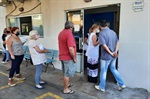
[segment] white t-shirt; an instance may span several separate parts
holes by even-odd
[[[6,42],[7,40],[11,35],[7,35],[6,38]],[[6,50],[8,50],[7,43],[6,45]]]
[[[99,55],[99,44],[96,46],[94,46],[92,39],[93,36],[97,34],[93,33],[91,33],[89,36],[88,41],[89,39],[88,44],[88,46],[86,54],[87,57],[94,58],[98,59]]]
[[[34,40],[30,40],[28,44],[30,53],[31,55],[32,60],[34,65],[38,65],[46,62],[47,61],[46,54],[44,53],[38,53],[35,49],[35,48],[33,47],[38,46],[40,50],[43,50],[44,49],[43,45],[38,43]]]

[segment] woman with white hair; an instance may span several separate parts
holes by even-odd
[[[41,85],[43,85],[47,83],[43,81],[41,81],[40,77],[42,72],[43,62],[44,64],[47,60],[45,53],[49,52],[43,47],[43,45],[38,43],[37,41],[40,37],[40,36],[37,31],[33,30],[31,32],[30,30],[29,37],[30,35],[30,40],[28,45],[29,47],[29,49],[33,63],[35,66],[36,64],[36,69],[35,80],[35,84],[36,82],[35,88],[39,89],[43,89],[45,88]]]

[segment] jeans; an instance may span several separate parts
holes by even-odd
[[[6,45],[4,43],[3,46],[5,50],[4,57],[2,61],[5,62],[6,60]]]
[[[4,51],[6,52],[6,61],[9,61],[11,58],[10,54],[8,50]]]
[[[17,73],[15,74],[20,74],[20,66],[23,60],[24,55],[19,55],[21,56],[15,56],[15,59],[12,59],[12,66],[9,74],[9,78],[13,78],[15,72]]]
[[[4,56],[2,61],[5,62],[6,60],[6,53],[4,53]]]
[[[37,65],[36,64],[36,68],[35,81],[36,84],[37,86],[40,82],[40,78],[42,71],[43,65],[41,64]]]
[[[116,68],[116,59],[112,60],[100,60],[101,67],[100,78],[100,82],[99,86],[100,88],[105,90],[106,83],[106,79],[108,67],[109,67],[118,84],[120,85],[118,86],[123,86],[124,84],[124,83],[119,73]]]

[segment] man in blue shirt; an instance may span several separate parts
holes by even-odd
[[[123,81],[122,78],[121,78],[119,73],[116,68],[116,60],[118,56],[119,42],[118,38],[115,32],[107,27],[107,22],[104,20],[100,22],[100,27],[101,33],[99,35],[100,45],[102,46],[101,49],[100,65],[101,67],[100,80],[100,84],[95,86],[95,88],[103,92],[105,92],[106,79],[108,67],[109,67],[116,80],[119,85],[119,89],[117,90],[121,90],[125,88],[127,86],[125,86]]]

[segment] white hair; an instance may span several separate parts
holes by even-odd
[[[29,33],[30,39],[33,39],[35,35],[35,34],[39,33],[35,30],[31,30],[33,31],[29,31],[31,32]]]

